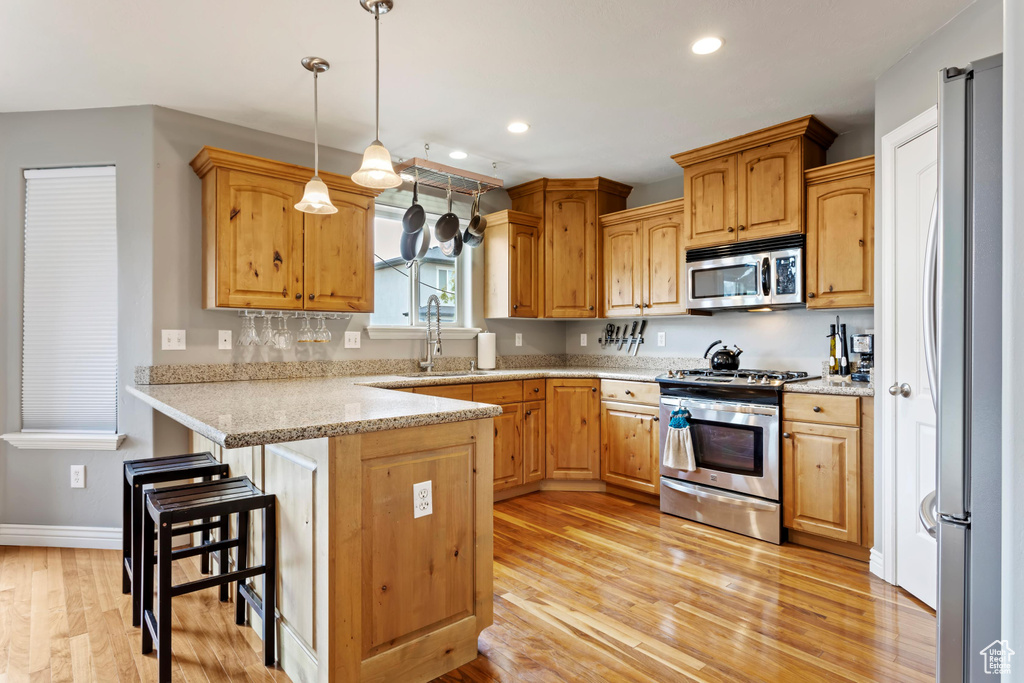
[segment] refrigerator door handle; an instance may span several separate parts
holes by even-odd
[[[968,72],[942,70],[939,75],[938,224],[938,271],[937,332],[938,382],[942,389],[938,402],[937,422],[938,426],[938,513],[962,520],[967,516],[965,459],[966,455],[965,437],[966,341],[965,335],[967,274],[966,270],[967,142]]]
[[[938,214],[938,192],[936,192],[931,211],[925,250],[924,274],[922,286],[922,317],[925,359],[926,368],[933,408],[938,411],[938,388],[936,346],[936,289]]]
[[[923,498],[919,510],[919,519],[926,532],[934,539],[937,535],[936,504],[936,492],[932,491]]]

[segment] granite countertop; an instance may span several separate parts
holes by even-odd
[[[870,397],[874,396],[874,385],[868,383],[826,379],[825,377],[810,380],[793,382],[784,385],[784,391],[798,393],[840,395]]]

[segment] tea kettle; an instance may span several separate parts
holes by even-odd
[[[727,345],[723,345],[721,349],[717,350],[710,358],[710,365],[712,370],[721,371],[731,371],[738,370],[740,365],[739,358],[743,351],[738,347],[734,345],[735,351],[728,349]],[[708,359],[708,355],[715,346],[723,340],[717,340],[709,346],[704,355],[704,359]]]

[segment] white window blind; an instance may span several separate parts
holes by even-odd
[[[117,259],[115,167],[103,167],[26,170],[22,401],[22,432],[116,433],[117,426]]]

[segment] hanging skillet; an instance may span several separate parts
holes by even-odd
[[[411,206],[407,209],[402,220],[404,233],[415,233],[421,231],[425,224],[425,210],[418,202],[418,171],[414,183],[414,195]]]
[[[442,243],[453,239],[459,230],[459,220],[455,213],[452,212],[452,202],[451,179],[449,176],[448,183],[447,197],[448,205],[448,211],[440,217],[435,225],[434,231],[434,235],[437,240]]]
[[[425,226],[420,231],[412,233],[403,232],[400,239],[400,253],[403,259],[407,262],[423,258],[429,248],[431,237],[429,228]]]
[[[479,215],[479,200],[480,196],[479,189],[473,201],[472,217],[470,222],[463,235],[463,244],[470,247],[476,247],[483,243],[483,231],[481,228],[479,233],[474,232],[474,223],[479,224],[481,220],[486,228],[486,221],[483,217]]]
[[[468,228],[468,232],[478,236],[482,236],[486,228],[487,224],[486,218],[479,213],[479,205],[481,193],[480,189],[480,185],[478,182],[478,189],[474,201],[471,213],[471,217]]]
[[[455,234],[451,240],[440,243],[440,250],[445,256],[452,257],[457,257],[461,254],[463,247],[463,236],[460,230],[456,230]]]

